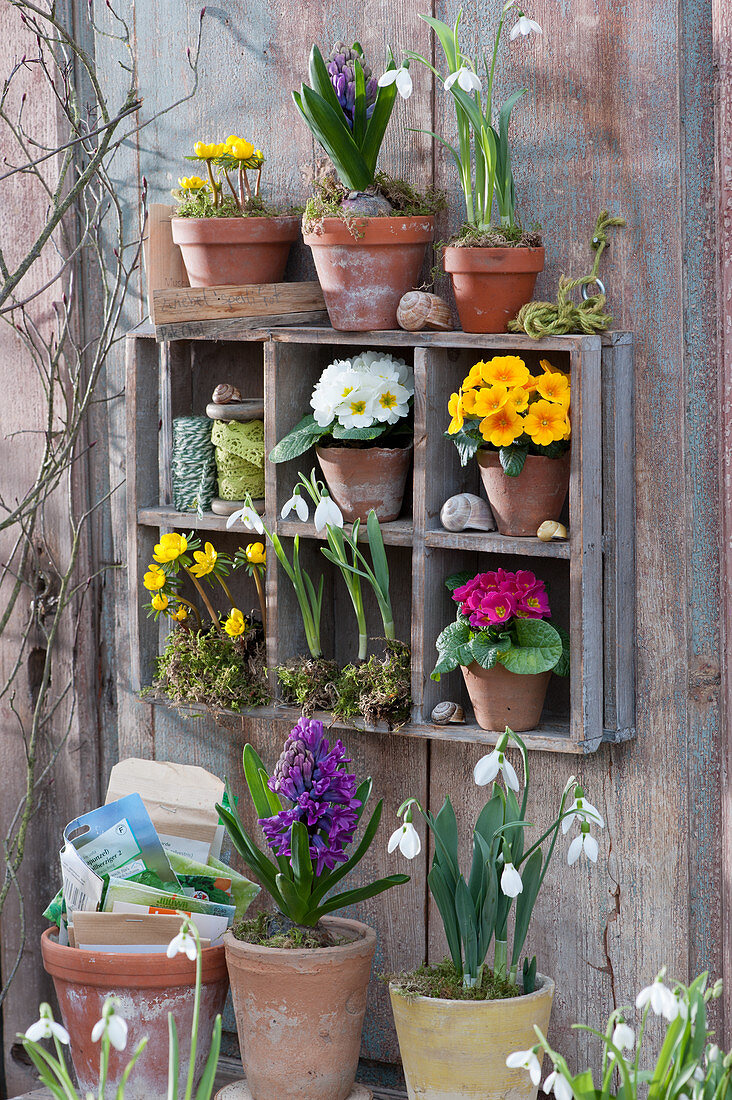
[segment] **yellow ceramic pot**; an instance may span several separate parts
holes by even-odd
[[[535,1024],[547,1035],[555,986],[551,979],[537,974],[537,989],[529,995],[500,1000],[464,1001],[404,996],[392,983],[390,992],[409,1100],[534,1100],[537,1090],[525,1069],[509,1069],[506,1065],[506,1057],[515,1050],[527,1050],[536,1043]]]

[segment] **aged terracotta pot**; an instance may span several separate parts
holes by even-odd
[[[535,729],[539,724],[550,677],[551,671],[535,674],[518,674],[511,672],[498,662],[492,669],[484,669],[474,661],[469,667],[461,666],[466,685],[478,724],[482,729],[502,733],[507,726],[519,733]]]
[[[166,1095],[168,1075],[168,1013],[172,1012],[176,1022],[180,1047],[180,1065],[188,1067],[195,981],[195,965],[184,954],[168,959],[164,951],[158,954],[99,953],[59,945],[55,929],[47,929],[40,938],[44,967],[52,977],[64,1025],[69,1032],[71,1056],[82,1094],[97,1092],[100,1046],[91,1041],[92,1028],[101,1017],[104,1000],[112,994],[119,998],[121,1015],[128,1021],[128,1041],[126,1051],[110,1050],[108,1093],[114,1093],[132,1053],[140,1040],[147,1037],[148,1042],[125,1088],[125,1100],[148,1100]],[[202,986],[197,1053],[196,1086],[202,1074],[209,1051],[215,1016],[223,1011],[229,982],[223,945],[202,949]],[[187,1071],[180,1074],[179,1097],[184,1096]]]
[[[379,522],[388,522],[397,519],[401,511],[406,481],[409,470],[413,448],[411,444],[403,448],[369,447],[365,448],[331,447],[316,447],[316,452],[329,490],[348,523],[358,519],[365,523],[370,509],[374,508]]]
[[[171,218],[173,240],[180,248],[191,287],[205,287],[282,282],[291,245],[299,237],[299,218],[283,216],[284,217]]]
[[[353,1089],[358,1062],[368,982],[376,943],[376,932],[359,922],[342,918],[325,917],[322,922],[337,935],[354,939],[335,947],[310,949],[280,949],[246,943],[227,933],[224,940],[241,1053],[247,1082],[254,1100],[346,1100]]]
[[[358,218],[355,229],[361,236],[355,237],[341,218],[324,218],[317,231],[303,234],[304,243],[311,248],[317,273],[325,299],[332,328],[341,331],[359,331],[397,329],[397,309],[401,297],[418,283],[427,244],[434,239],[434,218],[429,216],[415,217],[394,217]]]
[[[479,450],[477,456],[482,482],[500,533],[509,536],[535,536],[541,523],[548,519],[559,519],[569,488],[571,461],[570,452],[557,459],[534,455],[528,455],[521,473],[516,477],[510,477],[503,471],[497,451]]]
[[[485,247],[461,247],[447,246],[444,252],[444,269],[450,274],[461,324],[464,331],[479,333],[507,333],[509,321],[516,317],[521,307],[532,299],[537,276],[544,266],[544,247]]]
[[[505,1064],[507,1056],[514,1051],[528,1049],[536,1044],[535,1025],[547,1034],[555,986],[551,979],[537,974],[538,989],[529,995],[500,1000],[462,1001],[420,997],[406,997],[391,984],[390,992],[409,1100],[534,1100],[537,1091],[525,1069],[508,1069]]]

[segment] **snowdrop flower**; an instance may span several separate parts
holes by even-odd
[[[528,1050],[521,1050],[511,1053],[506,1059],[506,1066],[509,1068],[524,1068],[528,1070],[534,1086],[538,1086],[541,1079],[541,1067],[538,1059],[533,1049]]]
[[[108,998],[104,1004],[102,1017],[94,1026],[91,1036],[92,1042],[99,1042],[105,1034],[113,1047],[120,1052],[125,1049],[127,1042],[128,1025],[126,1020],[116,1012],[116,1005],[119,1003],[116,998]]]
[[[628,1050],[632,1049],[635,1043],[635,1035],[633,1029],[623,1022],[621,1022],[616,1025],[612,1035],[612,1043],[620,1050]]]
[[[229,516],[225,524],[229,530],[239,519],[247,529],[256,531],[259,535],[264,533],[264,526],[261,518],[252,506],[246,504],[243,508],[236,511]]]
[[[307,503],[296,489],[292,496],[284,505],[281,511],[281,518],[285,520],[290,513],[294,508],[298,518],[303,522],[307,522],[309,516],[309,512]]]
[[[405,816],[405,820],[392,834],[388,843],[388,852],[391,853],[398,847],[402,855],[406,858],[411,860],[417,856],[421,850],[421,843],[419,835],[416,829],[410,820]]]
[[[69,1035],[65,1028],[54,1020],[50,1006],[44,1002],[40,1007],[40,1018],[28,1027],[24,1035],[25,1040],[36,1042],[42,1039],[54,1038],[63,1044],[68,1045],[70,1041]]]
[[[547,1077],[542,1087],[545,1094],[549,1094],[553,1090],[556,1100],[572,1100],[573,1094],[572,1086],[568,1082],[555,1068]]]
[[[413,89],[413,84],[411,76],[407,68],[402,66],[396,69],[392,69],[388,70],[380,76],[377,82],[379,87],[387,87],[395,83],[398,91],[401,97],[406,100],[411,96]]]
[[[527,36],[533,32],[539,35],[542,35],[542,28],[537,22],[527,17],[521,11],[518,21],[511,30],[509,37],[511,41],[515,40],[519,35]]]
[[[523,892],[523,883],[520,874],[511,862],[507,862],[504,867],[501,878],[501,889],[504,895],[510,898],[514,898]]]
[[[168,946],[165,953],[170,960],[175,955],[187,955],[191,962],[195,962],[198,956],[195,936],[192,936],[188,929],[184,926],[177,935],[173,937]]]
[[[592,824],[596,825],[600,828],[604,828],[604,819],[596,807],[586,800],[581,787],[577,787],[575,793],[575,799],[567,811],[567,815],[562,822],[562,831],[565,836],[577,818],[581,822],[585,820]]]
[[[506,758],[504,752],[498,746],[493,751],[480,759],[474,768],[474,782],[480,786],[486,785],[494,780],[500,772],[507,786],[515,792],[519,791],[519,781],[515,770],[511,764]]]
[[[591,862],[596,863],[598,858],[598,844],[595,838],[591,835],[588,825],[583,824],[581,834],[575,838],[570,845],[567,856],[568,865],[572,866],[577,861],[583,852]]]
[[[458,70],[450,74],[444,82],[444,86],[445,90],[450,90],[456,81],[461,89],[467,93],[480,92],[482,89],[482,85],[478,76],[470,69],[465,66],[461,66]]]
[[[327,525],[334,527],[342,528],[344,524],[343,516],[339,508],[333,499],[329,495],[324,494],[317,506],[315,511],[314,520],[316,530],[319,534]]]
[[[642,1009],[649,1004],[655,1015],[664,1017],[668,1022],[672,1022],[679,1015],[680,1007],[679,1000],[669,988],[663,984],[662,978],[665,974],[665,967],[654,982],[640,991],[636,999],[636,1008]]]

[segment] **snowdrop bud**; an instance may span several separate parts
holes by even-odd
[[[613,1044],[621,1050],[632,1049],[635,1042],[635,1035],[633,1029],[621,1021],[615,1028],[613,1032],[612,1039]]]

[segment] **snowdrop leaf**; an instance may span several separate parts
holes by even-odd
[[[478,943],[475,911],[470,893],[464,880],[461,875],[457,882],[455,892],[455,908],[461,937],[463,942],[464,958],[464,972],[472,977],[477,977],[478,963]]]
[[[196,1093],[196,1100],[210,1100],[212,1094],[217,1068],[221,1041],[222,1021],[220,1013],[215,1019],[210,1048],[203,1074]]]
[[[319,426],[316,422],[312,414],[307,414],[272,450],[269,457],[271,461],[277,463],[287,461],[299,456],[307,450],[322,436],[328,433],[330,429]]]
[[[345,428],[336,420],[333,425],[331,433],[334,439],[343,440],[371,440],[376,438],[383,434],[386,426],[380,423],[375,423],[368,426]]]
[[[371,508],[367,517],[367,533],[374,575],[381,593],[382,599],[388,600],[390,580],[388,563],[379,521],[375,511]]]
[[[522,987],[525,995],[532,993],[536,987],[536,973],[537,965],[535,954],[530,961],[527,956],[524,960],[522,971]]]
[[[176,1023],[173,1014],[169,1012],[168,1017],[169,1047],[169,1061],[168,1088],[166,1100],[177,1100],[178,1094],[179,1056],[179,1047]]]
[[[576,1100],[596,1100],[597,1094],[594,1084],[592,1075],[592,1071],[588,1069],[574,1077],[572,1081],[572,1086]],[[535,957],[534,959],[534,977],[535,975]]]
[[[428,885],[440,913],[444,928],[452,961],[457,971],[462,972],[462,955],[460,935],[455,907],[455,901],[454,892],[448,886],[441,868],[434,863],[427,877]]]
[[[515,624],[517,644],[499,657],[500,661],[509,671],[523,675],[539,673],[553,669],[562,656],[562,641],[556,629],[544,620],[517,619]]]
[[[293,821],[291,828],[291,863],[294,880],[295,889],[304,902],[308,902],[314,875],[309,849],[309,836],[307,828],[303,821]]]
[[[458,834],[456,816],[451,801],[448,795],[434,820],[433,825],[433,832],[437,842],[435,847],[434,862],[443,868],[449,885],[451,879],[453,884],[457,882],[458,874]]]
[[[448,67],[451,73],[458,69],[458,61],[455,44],[455,34],[452,28],[446,23],[433,17],[423,15],[419,16],[430,26],[438,38],[444,51]]]
[[[512,957],[512,966],[516,966],[522,952],[539,889],[543,864],[543,857],[541,849],[536,849],[525,863],[521,866],[521,875],[523,883],[523,892],[519,894],[516,900],[516,910]]]

